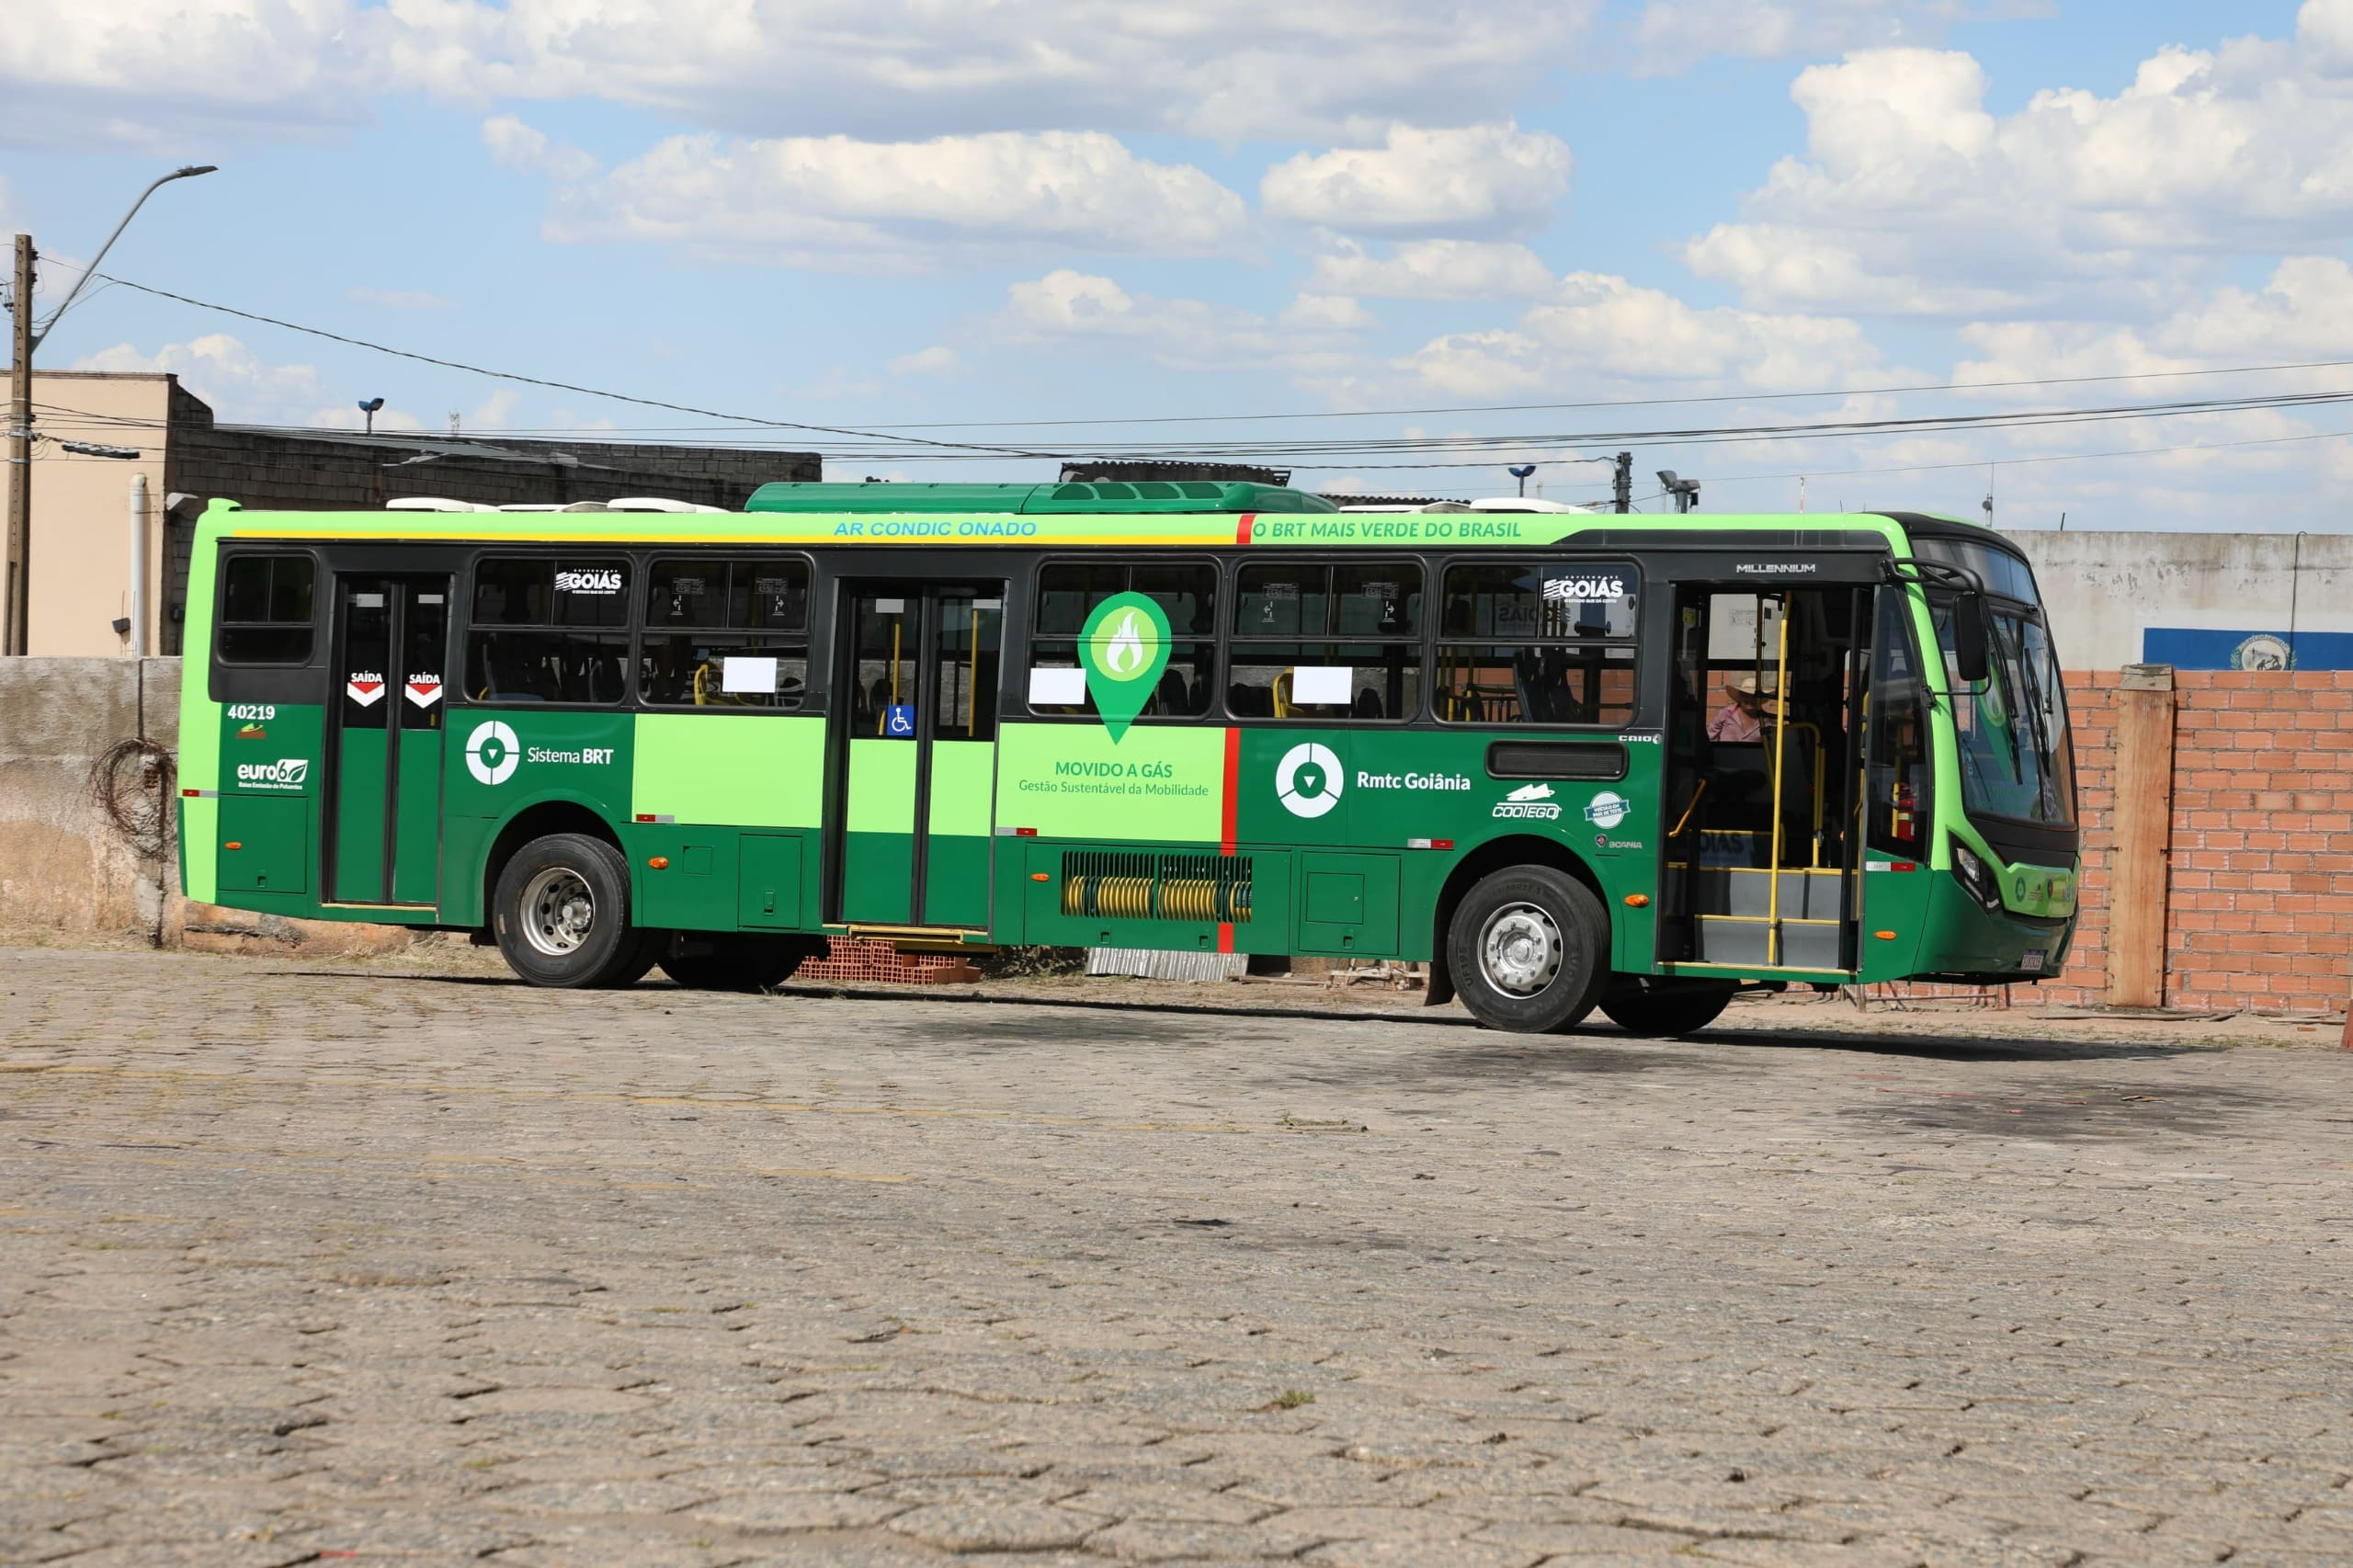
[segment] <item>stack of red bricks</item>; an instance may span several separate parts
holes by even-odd
[[[979,971],[962,959],[953,955],[902,954],[886,942],[836,937],[832,939],[830,957],[805,962],[795,972],[795,979],[840,982],[908,983],[955,983],[979,981]]]
[[[2353,994],[2353,672],[2181,672],[2177,673],[2172,820],[2167,878],[2165,1004],[2179,1007],[2316,1013],[2344,1009]],[[2114,784],[2116,671],[2068,674],[2085,835],[2084,916],[2063,983],[2040,987],[2039,1000],[2095,1005],[2104,1000],[2108,877]]]

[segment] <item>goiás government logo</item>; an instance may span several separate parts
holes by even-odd
[[[1281,757],[1276,771],[1275,782],[1279,802],[1291,813],[1305,819],[1324,816],[1337,804],[1344,787],[1344,770],[1335,753],[1319,744],[1303,743],[1291,748]]]
[[[520,762],[518,740],[513,729],[503,722],[492,720],[480,723],[470,735],[464,748],[469,771],[482,784],[494,786],[503,783],[513,775]]]
[[[1143,594],[1127,592],[1108,597],[1095,608],[1083,627],[1079,650],[1088,690],[1114,744],[1119,742],[1138,714],[1148,705],[1166,667],[1171,652],[1169,622],[1158,603]]]

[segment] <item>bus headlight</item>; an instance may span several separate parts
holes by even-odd
[[[1953,873],[1974,900],[1989,912],[2000,912],[2004,906],[1996,880],[1982,858],[1963,844],[1955,839],[1951,844]]]

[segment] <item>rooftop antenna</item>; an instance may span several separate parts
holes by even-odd
[[[358,401],[357,405],[365,417],[365,434],[372,435],[372,425],[374,415],[384,406],[385,400],[381,395],[371,399]]]
[[[450,436],[455,437],[460,434],[460,415],[459,411],[451,410],[448,415],[448,431]]]

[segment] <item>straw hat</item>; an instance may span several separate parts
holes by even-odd
[[[1752,674],[1741,674],[1731,676],[1726,685],[1727,691],[1739,695],[1772,697],[1777,689],[1777,682],[1773,676],[1759,677]]]

